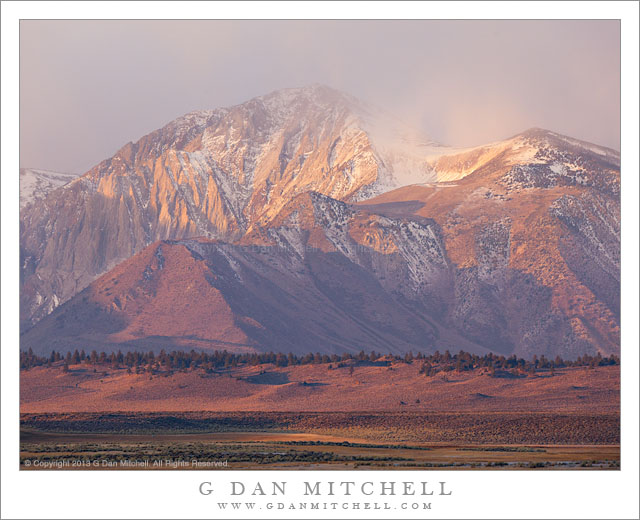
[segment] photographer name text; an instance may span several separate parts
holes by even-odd
[[[433,482],[425,481],[381,481],[377,482],[369,481],[358,483],[354,481],[317,481],[313,482],[305,481],[298,484],[298,488],[291,491],[296,495],[313,496],[351,496],[356,495],[369,496],[435,496],[449,496],[453,493],[449,488],[446,481]],[[291,486],[285,481],[263,483],[255,482],[250,484],[240,481],[230,481],[217,494],[209,480],[199,483],[199,494],[207,496],[286,496]]]

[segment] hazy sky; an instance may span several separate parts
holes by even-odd
[[[466,147],[508,137],[533,126],[541,127],[618,149],[620,138],[620,76],[619,23],[615,21],[409,21],[22,21],[20,54],[21,166],[82,173],[130,141],[134,141],[186,112],[236,104],[276,89],[322,83],[344,91],[392,111],[439,142]]]

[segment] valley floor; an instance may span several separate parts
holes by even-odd
[[[204,370],[130,374],[126,370],[73,364],[67,373],[60,367],[36,367],[21,373],[21,467],[25,469],[490,469],[618,469],[620,462],[619,366],[571,368],[519,377],[503,372],[492,378],[485,370],[442,373],[427,378],[416,365],[401,363],[385,366],[363,362],[353,367],[329,368],[323,364],[286,367],[264,366],[233,368],[208,374]]]
[[[125,368],[114,369],[107,365],[72,365],[66,374],[61,366],[37,367],[21,372],[21,413],[57,412],[99,412],[268,411],[297,412],[341,411],[484,412],[620,413],[620,366],[565,368],[555,372],[541,371],[533,375],[516,377],[506,371],[491,377],[485,368],[464,372],[442,372],[430,377],[420,374],[418,364],[396,363],[388,366],[374,363],[363,362],[352,366],[329,369],[327,364],[287,366],[262,365],[223,369],[209,374],[203,370],[129,374]]]
[[[194,412],[190,413],[68,414],[23,414],[21,420],[21,468],[27,469],[469,469],[618,469],[620,460],[618,416],[613,415],[489,414],[353,413],[283,413],[275,412],[233,413]]]

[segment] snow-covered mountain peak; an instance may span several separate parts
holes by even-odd
[[[376,184],[363,192],[355,198],[364,198],[393,188],[415,183],[432,182],[437,180],[432,168],[428,163],[429,158],[446,153],[448,149],[389,112],[346,93],[324,85],[316,84],[304,87],[279,90],[253,100],[248,103],[260,103],[277,120],[299,121],[301,125],[312,114],[320,114],[322,119],[333,122],[340,121],[341,127],[334,130],[344,134],[362,132],[367,136],[379,166],[379,174]]]
[[[427,149],[433,148],[437,151],[447,148],[406,123],[390,112],[342,91],[320,84],[314,84],[305,87],[281,89],[253,99],[245,104],[262,103],[267,110],[273,114],[282,113],[289,115],[302,115],[302,111],[319,110],[326,112],[337,112],[348,113],[349,121],[352,125],[364,130],[380,147],[387,146],[392,142],[396,144],[402,144],[406,147],[422,147],[421,155],[424,156]]]
[[[366,267],[396,294],[397,280],[408,280],[407,291],[421,286],[421,298],[437,316],[452,316],[461,323],[484,321],[488,304],[502,321],[503,310],[483,297],[490,258],[501,269],[511,265],[508,254],[524,251],[520,265],[531,266],[530,255],[538,258],[535,270],[522,273],[523,290],[528,290],[531,273],[544,271],[541,287],[560,279],[574,285],[573,271],[581,273],[586,284],[595,284],[588,294],[599,294],[613,305],[617,300],[608,280],[614,280],[617,267],[614,256],[597,252],[619,249],[616,220],[619,191],[619,153],[536,128],[505,140],[463,150],[442,146],[393,115],[329,87],[315,86],[280,90],[231,107],[191,112],[126,146],[74,182],[72,176],[34,170],[21,173],[22,188],[64,185],[21,210],[21,327],[28,328],[110,269],[157,241],[203,238],[254,245],[269,243],[296,253],[284,259],[281,270],[300,269],[307,246],[327,253],[341,265],[357,264],[355,273]],[[569,251],[566,270],[548,277],[547,248],[536,249],[548,236],[580,230],[582,250]],[[459,275],[448,277],[448,259],[463,268],[465,280],[476,264],[481,277],[466,284],[458,298]],[[513,329],[510,336],[535,338],[550,315],[535,315],[530,328]],[[568,228],[536,230],[538,224],[549,225],[549,214],[565,220]],[[221,252],[233,274],[245,259]],[[527,232],[529,247],[510,247],[510,238]],[[587,266],[582,258],[599,257],[600,272]],[[552,345],[566,337],[560,332],[542,339]],[[359,206],[355,203],[384,193],[380,201]],[[487,335],[487,346],[505,339]],[[267,265],[256,256],[247,260],[257,266]],[[499,283],[506,271],[500,271],[491,279]],[[543,216],[531,225],[530,212]],[[485,330],[496,330],[495,321],[489,320]],[[548,308],[549,302],[538,299],[539,308]],[[561,265],[559,250],[553,265]],[[517,233],[510,233],[510,218]],[[475,300],[471,312],[466,301]],[[597,237],[589,231],[597,225]],[[507,307],[513,303],[505,293]],[[423,221],[426,216],[438,225]]]
[[[294,105],[302,103],[309,103],[321,107],[355,107],[363,104],[360,100],[351,95],[328,86],[320,84],[313,84],[307,86],[281,89],[253,99],[262,101],[267,106],[285,106]]]

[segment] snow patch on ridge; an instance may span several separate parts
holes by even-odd
[[[65,185],[79,177],[74,174],[55,172],[47,170],[31,169],[20,169],[19,183],[20,193],[20,209],[35,201],[43,198],[52,190]]]

